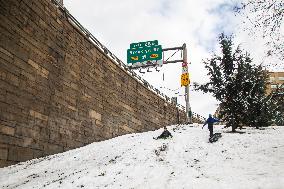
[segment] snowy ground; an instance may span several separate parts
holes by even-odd
[[[284,127],[269,127],[264,130],[246,129],[244,134],[236,134],[228,133],[220,126],[216,126],[223,136],[215,144],[208,143],[208,129],[202,130],[199,125],[189,126],[168,126],[174,136],[172,139],[162,140],[153,140],[154,136],[158,136],[162,130],[144,133],[127,135],[101,142],[91,144],[85,147],[43,158],[30,161],[9,167],[0,169],[0,188],[7,189],[58,188],[68,189],[75,188],[86,188],[90,189],[101,188],[115,189],[120,188],[137,188],[146,189],[151,188],[164,189],[168,188],[173,189],[201,189],[206,188],[215,189],[240,189],[244,188],[251,189],[263,188],[276,189],[284,188]]]

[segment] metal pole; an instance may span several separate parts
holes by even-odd
[[[185,88],[185,93],[186,109],[187,121],[188,123],[192,123],[191,106],[190,108],[189,97],[189,86],[188,84]],[[183,62],[187,64],[187,50],[185,42],[183,45]]]

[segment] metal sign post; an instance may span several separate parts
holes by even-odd
[[[189,99],[189,81],[188,74],[187,57],[187,51],[186,44],[183,44],[183,70],[187,70],[184,72],[187,72],[187,73],[183,73],[183,74],[187,74],[187,78],[185,78],[185,82],[187,82],[183,84],[185,84],[185,94],[186,108],[186,112],[188,120],[187,119],[188,123],[192,123],[192,116],[190,104]]]

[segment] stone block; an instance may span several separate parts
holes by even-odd
[[[8,135],[5,135],[0,133],[0,145],[1,143],[4,144],[14,145],[21,146],[23,143],[23,139],[16,137]]]
[[[67,108],[73,111],[77,111],[79,110],[75,107],[70,105],[67,105]]]
[[[97,112],[94,110],[89,110],[89,116],[91,119],[95,119],[101,121],[101,114]]]
[[[50,138],[49,138],[51,143],[53,143],[57,141],[60,141],[62,138],[63,134],[60,133],[55,131],[52,131],[50,134]]]
[[[4,70],[0,70],[0,79],[2,80],[6,80],[7,74]]]
[[[127,124],[124,124],[119,126],[119,132],[121,128],[122,129],[127,132],[130,133],[132,133],[136,131],[137,130],[133,130],[135,129],[129,127]]]
[[[16,127],[15,136],[20,137],[26,137],[35,139],[39,139],[40,137],[40,130],[38,129],[29,128],[27,127],[18,126]]]
[[[49,71],[46,69],[42,67],[41,68],[38,73],[40,75],[45,78],[48,78],[49,74]]]
[[[44,154],[42,150],[33,150],[33,158],[38,158],[43,157]]]
[[[0,133],[8,135],[10,135],[14,136],[15,132],[15,128],[6,126],[1,124],[0,125]]]
[[[33,150],[29,148],[14,146],[10,146],[8,152],[8,160],[11,161],[25,161],[29,160],[33,158]]]
[[[49,71],[32,60],[30,58],[28,61],[28,65],[29,63],[35,70],[36,68],[36,73],[41,76],[45,78],[48,78],[49,72]]]
[[[1,47],[0,48],[0,57],[2,57],[1,53],[5,55],[6,56],[10,57],[12,59],[14,57],[13,54],[12,54],[8,51],[5,49]]]
[[[15,49],[14,50],[14,54],[16,54],[18,58],[19,58],[25,61],[28,60],[29,54],[29,50],[23,47],[21,47],[17,45]]]
[[[50,137],[50,129],[46,127],[40,127],[40,140],[44,141],[48,141]]]
[[[13,74],[7,72],[6,75],[6,80],[13,85],[18,86],[19,86],[19,77]]]
[[[127,126],[137,131],[142,131],[143,125],[142,127],[142,122],[140,125],[132,122],[133,121],[128,121],[128,122]]]
[[[3,104],[1,103],[2,108],[3,107],[5,107],[6,111],[12,113],[17,114],[21,114],[21,110],[20,107],[22,103],[22,99],[17,95],[13,92],[11,91],[7,91],[6,96],[6,104]],[[18,90],[17,88],[16,90]]]
[[[44,154],[49,155],[55,154],[58,153],[63,152],[63,146],[61,146],[49,143],[44,143]]]
[[[43,146],[41,142],[39,142],[41,141],[33,138],[23,137],[23,142],[22,147],[28,147],[32,149],[43,150]]]
[[[8,147],[8,144],[5,144],[0,142],[0,148],[5,149],[9,148]]]
[[[0,168],[7,167],[14,164],[19,163],[16,161],[10,161],[4,160],[0,160]]]
[[[65,139],[66,144],[65,148],[73,149],[74,148],[82,147],[84,144],[84,143],[70,139]]]
[[[134,123],[138,125],[141,125],[143,123],[141,121],[133,117],[132,116],[132,120],[130,120]]]
[[[30,110],[30,114],[31,116],[36,118],[39,119],[46,121],[48,121],[48,116],[45,115],[39,112],[32,110]]]
[[[8,158],[8,149],[6,148],[0,148],[0,160],[7,160]]]

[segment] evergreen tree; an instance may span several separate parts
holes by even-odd
[[[273,122],[271,122],[273,115],[272,106],[271,95],[267,96],[266,93],[267,88],[268,76],[267,72],[263,70],[261,66],[258,66],[251,69],[246,72],[250,75],[250,80],[246,84],[243,89],[246,93],[246,98],[245,100],[247,104],[247,105],[244,112],[243,110],[243,122],[245,125],[252,126],[257,128],[270,125]]]
[[[220,118],[227,123],[226,127],[232,127],[232,131],[235,132],[236,128],[242,125],[249,125],[257,127],[267,125],[271,119],[271,114],[267,114],[267,112],[270,107],[269,98],[265,96],[267,75],[260,66],[258,67],[252,65],[252,59],[250,58],[248,53],[243,53],[239,47],[235,50],[233,50],[232,38],[221,34],[219,40],[222,52],[220,56],[214,54],[212,58],[204,61],[205,67],[208,71],[208,75],[211,79],[208,83],[201,85],[195,84],[196,90],[200,90],[206,93],[212,93],[215,98],[220,102]]]

